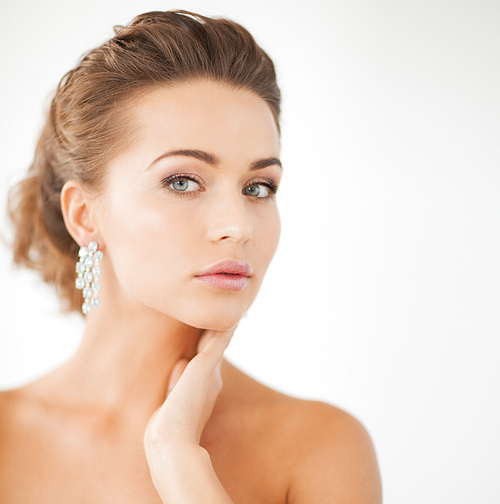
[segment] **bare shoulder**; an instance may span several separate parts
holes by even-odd
[[[8,390],[0,391],[0,432],[5,432],[5,430],[1,427],[5,427],[12,419],[16,414],[20,406],[21,399],[21,395],[22,395],[18,389],[14,389],[12,390]]]
[[[0,421],[7,421],[16,417],[21,413],[25,414],[25,410],[30,408],[37,403],[37,398],[36,394],[33,394],[32,389],[35,383],[35,382],[29,384],[18,388],[0,391]]]
[[[18,445],[20,439],[25,439],[28,432],[32,431],[34,425],[38,425],[41,421],[43,410],[42,406],[43,402],[32,390],[32,384],[18,388],[9,390],[0,391],[0,448],[4,448],[4,454],[6,445]]]
[[[23,415],[23,393],[18,389],[13,390],[0,391],[0,452],[4,455],[8,453],[7,449],[12,443],[16,435],[16,428],[19,424],[19,422]],[[0,461],[6,457],[0,457]]]
[[[328,404],[312,401],[294,400],[293,412],[294,420],[291,434],[296,440],[296,451],[297,463],[289,491],[289,504],[310,502],[323,503],[339,502],[357,504],[375,504],[381,502],[381,485],[379,471],[373,444],[364,426],[354,417],[342,410]]]
[[[376,504],[381,502],[381,487],[379,471],[373,444],[364,426],[350,414],[334,406],[321,402],[298,399],[275,391],[242,374],[239,385],[247,394],[260,420],[260,434],[266,429],[268,441],[272,437],[274,449],[289,477],[288,486],[288,504],[297,504],[313,502],[318,504],[327,503]]]
[[[21,422],[31,411],[33,402],[27,389],[27,387],[20,387],[22,388],[0,391],[0,443],[10,433],[13,428],[20,427]]]

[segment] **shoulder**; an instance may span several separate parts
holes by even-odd
[[[0,441],[6,437],[4,436],[16,427],[20,427],[23,419],[27,417],[33,408],[33,401],[30,397],[25,388],[18,388],[20,389],[15,389],[0,391],[0,434]]]
[[[13,416],[15,416],[20,406],[21,398],[21,393],[17,388],[12,390],[8,390],[0,391],[0,432],[6,432],[1,428],[3,427],[12,420]]]
[[[337,502],[356,504],[376,504],[381,502],[381,486],[377,460],[371,439],[363,425],[350,414],[334,406],[322,402],[298,399],[275,391],[242,374],[239,385],[248,395],[246,408],[253,411],[252,416],[259,419],[256,423],[259,433],[272,442],[269,448],[287,469],[288,489],[288,504],[297,504],[313,502],[319,504]]]
[[[15,389],[0,391],[0,446],[20,438],[20,436],[24,438],[32,431],[34,426],[38,425],[44,416],[44,410],[43,403],[37,395],[32,392],[31,384],[26,386]]]
[[[313,501],[317,503],[345,502],[360,504],[375,504],[381,501],[381,487],[379,471],[373,444],[364,426],[355,418],[339,408],[320,402],[295,400],[295,419],[291,434],[297,442],[294,452],[297,461],[289,489],[289,504]]]
[[[9,390],[7,391],[0,391],[0,452],[4,454],[7,452],[7,447],[11,445],[16,435],[16,426],[22,418],[23,403],[22,394],[19,390]]]

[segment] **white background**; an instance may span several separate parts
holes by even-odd
[[[337,404],[362,420],[371,434],[379,457],[386,504],[461,503],[497,504],[500,500],[500,372],[500,255],[500,3],[494,0],[307,0],[198,1],[66,0],[35,1],[1,0],[0,167],[0,205],[5,208],[7,187],[20,177],[30,162],[47,95],[82,53],[112,35],[111,26],[126,23],[136,14],[150,10],[185,8],[208,14],[227,16],[245,25],[275,60],[283,93],[283,154],[285,177],[278,196],[283,224],[282,240],[259,297],[240,326],[227,354],[237,365],[264,382],[287,393]],[[7,250],[0,250],[0,388],[18,386],[52,369],[75,351],[83,328],[78,316],[59,316],[54,295],[32,273],[13,270]]]

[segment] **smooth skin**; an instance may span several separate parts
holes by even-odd
[[[381,502],[380,480],[373,446],[364,428],[353,417],[330,405],[295,399],[278,393],[253,380],[222,358],[238,323],[255,298],[278,243],[280,226],[274,190],[280,183],[279,136],[270,109],[260,97],[248,91],[204,79],[149,91],[134,100],[129,112],[130,144],[107,164],[105,188],[96,194],[74,181],[67,182],[60,198],[67,229],[80,246],[96,240],[103,251],[101,306],[88,316],[83,342],[76,355],[59,369],[30,385],[0,394],[0,503],[162,503],[376,504]],[[247,261],[253,267],[249,282],[241,291],[220,290],[196,278],[208,266],[227,259]],[[297,373],[304,372],[297,362]]]

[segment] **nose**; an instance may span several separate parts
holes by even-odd
[[[219,194],[211,203],[210,208],[207,212],[208,225],[207,232],[207,236],[209,240],[215,242],[223,240],[231,240],[238,243],[247,243],[251,240],[253,231],[253,224],[247,208],[245,198],[242,194],[236,195]]]

